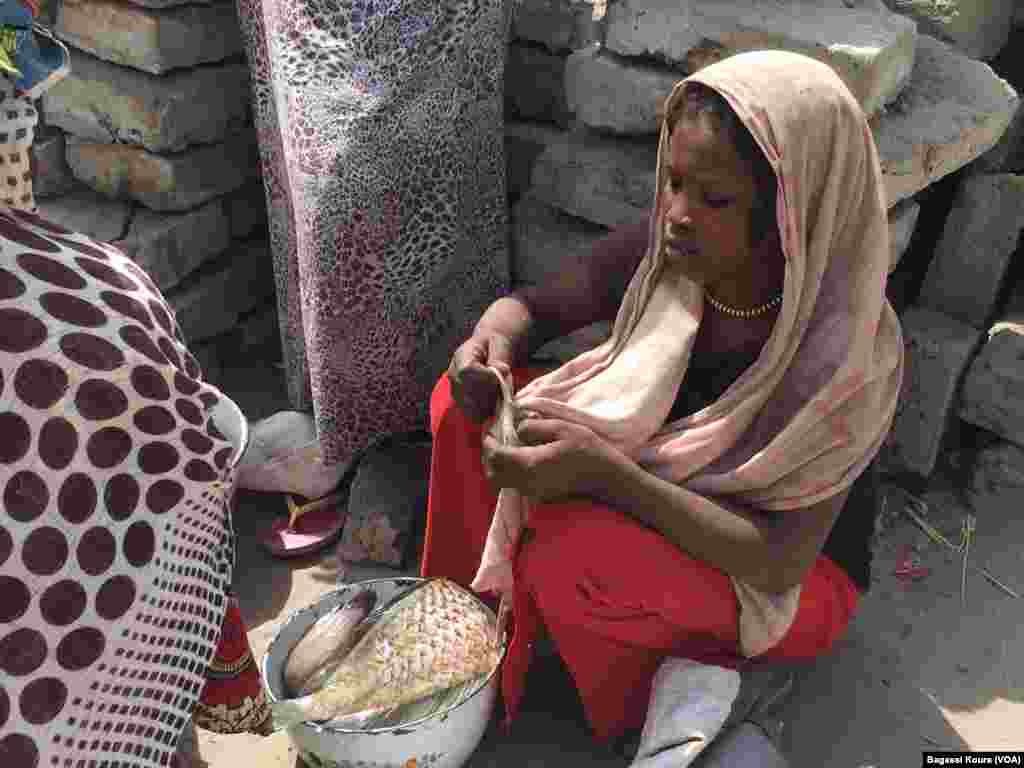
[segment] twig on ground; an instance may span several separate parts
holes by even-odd
[[[947,538],[919,515],[912,507],[916,507],[922,510],[927,510],[928,506],[926,502],[907,491],[900,489],[910,503],[903,509],[908,515],[933,541],[946,547],[953,552],[964,555],[964,565],[965,573],[967,568],[981,575],[993,585],[1014,599],[1020,599],[1021,595],[1000,581],[986,569],[967,564],[964,534],[960,546],[953,545]],[[970,522],[970,533],[972,537],[975,529],[974,516],[969,514]],[[965,583],[962,579],[962,596]],[[963,531],[966,531],[967,522],[965,521]]]
[[[976,525],[976,520],[973,514],[968,514],[963,522],[962,529],[961,547],[963,552],[961,582],[961,606],[966,605],[966,584],[969,552]]]

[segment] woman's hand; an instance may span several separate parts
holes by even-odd
[[[497,367],[506,376],[510,373],[513,354],[513,343],[503,335],[493,334],[474,335],[460,346],[453,356],[448,371],[453,399],[472,421],[479,424],[494,415],[500,394],[500,387],[493,374],[487,370],[487,366]]]
[[[517,423],[517,432],[523,447],[503,447],[490,435],[485,434],[483,440],[483,460],[485,475],[495,488],[514,488],[534,503],[553,503],[581,497],[599,500],[625,456],[611,445],[586,427],[555,419],[528,417]]]

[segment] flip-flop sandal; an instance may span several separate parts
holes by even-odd
[[[303,504],[297,503],[292,495],[286,495],[289,511],[289,518],[276,521],[264,536],[262,541],[265,548],[271,555],[283,559],[299,557],[315,553],[327,547],[340,537],[347,517],[347,509],[340,509],[338,504],[344,500],[344,494],[336,493]]]

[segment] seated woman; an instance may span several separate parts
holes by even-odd
[[[222,732],[266,732],[270,714],[231,587],[234,549],[230,518],[234,469],[241,443],[241,418],[213,423],[226,398],[207,383],[185,344],[171,310],[149,277],[116,248],[62,228],[14,204],[32,208],[31,179],[26,173],[22,193],[0,208],[0,661],[0,766],[116,765],[145,768],[174,764],[179,737],[192,718],[201,727]],[[7,118],[16,112],[23,146],[31,146],[36,110],[0,75],[0,96]]]
[[[783,52],[755,52],[727,58],[678,84],[666,104],[659,149],[655,203],[649,223],[620,229],[601,241],[579,271],[499,299],[487,310],[435,389],[431,405],[434,445],[423,575],[445,577],[510,598],[515,631],[502,675],[507,716],[515,714],[538,625],[542,620],[571,673],[596,736],[605,739],[645,725],[636,765],[687,765],[724,723],[739,687],[737,670],[754,661],[809,660],[830,649],[846,628],[869,581],[867,543],[875,511],[850,489],[871,463],[891,425],[902,375],[902,341],[898,319],[883,295],[888,261],[887,221],[881,172],[871,132],[858,103],[830,68],[809,58]],[[608,342],[547,374],[519,367],[545,341],[604,318],[615,322]],[[480,424],[495,414],[513,419],[511,434],[500,423],[486,433]],[[511,401],[498,385],[498,375],[508,376],[519,392]],[[703,692],[686,721],[687,692]],[[529,516],[521,520],[516,498],[526,500]]]

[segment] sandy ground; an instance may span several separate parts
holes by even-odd
[[[795,768],[906,768],[920,765],[922,750],[1024,749],[1024,600],[1010,598],[973,571],[968,573],[965,602],[961,600],[961,557],[929,541],[908,519],[889,530],[881,542],[874,567],[875,582],[846,638],[831,656],[800,672],[797,688],[786,709],[783,745]],[[235,580],[255,655],[261,656],[284,617],[334,588],[339,577],[332,550],[322,556],[287,562],[271,559],[260,547],[259,536],[284,509],[283,499],[269,494],[241,493],[236,514],[238,553]],[[622,766],[626,763],[590,741],[572,685],[555,658],[534,664],[522,717],[508,737],[492,727],[466,768],[543,768],[569,765]],[[974,503],[978,527],[969,562],[986,567],[1010,588],[1024,594],[1024,494],[989,496]],[[268,737],[198,734],[201,759],[212,768],[303,768],[285,733]],[[229,372],[223,386],[255,419],[283,406],[283,398],[254,377]],[[929,520],[956,542],[962,516],[971,510],[949,492],[932,494]],[[907,547],[916,547],[929,575],[918,581],[906,582],[893,574]],[[344,577],[350,581],[395,573],[385,568],[357,568]]]

